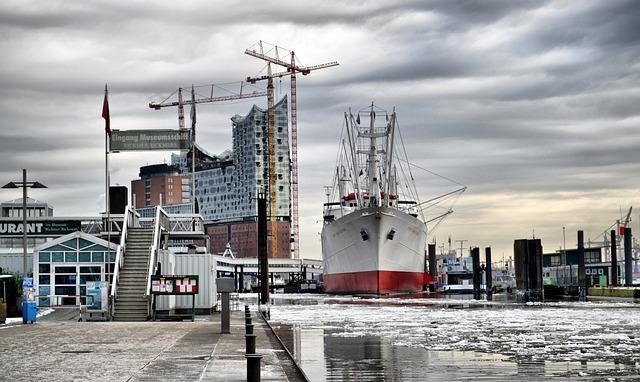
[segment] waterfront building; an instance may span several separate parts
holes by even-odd
[[[178,165],[158,164],[140,167],[140,179],[131,181],[132,199],[135,207],[143,207],[161,205],[170,205],[190,202],[190,190],[189,177],[181,175]]]

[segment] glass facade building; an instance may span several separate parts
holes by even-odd
[[[38,247],[34,251],[34,285],[37,289],[38,295],[38,306],[77,305],[86,303],[86,281],[107,281],[112,279],[117,247],[116,243],[108,246],[108,242],[91,235],[80,232],[76,232],[61,237]]]

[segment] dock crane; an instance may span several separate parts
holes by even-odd
[[[271,173],[275,171],[275,149],[270,146],[275,139],[271,134],[275,134],[275,118],[272,111],[274,103],[273,96],[273,79],[285,76],[290,76],[291,90],[290,96],[291,108],[291,173],[292,227],[293,258],[299,259],[299,229],[298,206],[298,172],[297,149],[297,85],[296,72],[307,76],[311,71],[340,65],[336,61],[310,66],[297,65],[295,53],[272,44],[266,43],[261,40],[251,48],[245,50],[245,54],[258,58],[267,62],[267,75],[256,77],[247,77],[247,82],[254,84],[258,81],[268,80],[267,90],[268,104],[269,109],[268,113],[269,149],[269,161],[270,165],[269,174],[269,195],[270,219],[274,221],[275,201],[275,173]],[[286,71],[274,73],[271,72],[271,64],[282,66]],[[285,61],[286,55],[290,55],[290,61]],[[280,52],[286,53],[281,59]],[[265,45],[269,50],[265,54]],[[253,47],[258,46],[258,51]],[[272,157],[274,162],[272,167]]]

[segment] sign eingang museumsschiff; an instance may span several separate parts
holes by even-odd
[[[152,129],[146,130],[112,130],[110,137],[110,151],[114,152],[121,151],[143,151],[166,150],[188,150],[190,147],[190,130]]]
[[[53,236],[64,235],[81,230],[81,220],[53,220],[33,221],[27,221],[27,234],[34,236]],[[21,221],[2,220],[0,223],[0,236],[9,236],[22,235],[23,231],[23,222]]]

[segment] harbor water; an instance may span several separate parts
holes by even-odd
[[[640,352],[640,305],[629,303],[602,303],[554,302],[526,305],[504,302],[473,301],[462,295],[455,299],[425,298],[376,298],[317,295],[273,295],[270,322],[310,380],[314,381],[335,380],[404,380],[415,381],[470,380],[523,380],[528,381],[569,380],[640,380],[640,367],[637,356]]]

